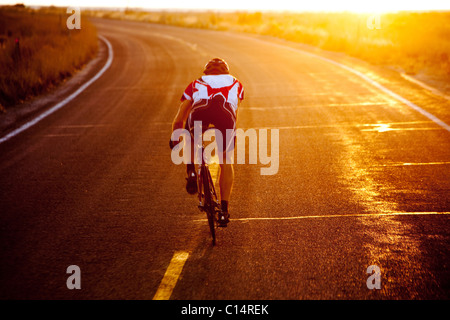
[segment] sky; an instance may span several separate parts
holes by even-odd
[[[343,11],[366,12],[380,12],[406,10],[450,10],[450,0],[274,0],[257,0],[259,1],[231,0],[214,1],[208,0],[14,0],[0,0],[0,5],[7,4],[23,3],[28,6],[42,5],[44,6],[53,5],[63,7],[105,7],[159,9],[191,9],[196,10],[200,9],[207,10],[253,10],[251,11],[278,10],[311,11]]]

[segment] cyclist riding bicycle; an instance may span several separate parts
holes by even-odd
[[[237,112],[239,104],[244,98],[244,90],[240,81],[230,74],[228,64],[222,59],[218,58],[214,58],[206,64],[203,71],[204,75],[190,83],[185,90],[181,98],[181,104],[172,125],[172,131],[178,129],[185,128],[191,132],[191,136],[193,136],[194,126],[194,122],[201,121],[203,133],[211,124],[222,133],[223,140],[222,147],[219,151],[219,159],[224,159],[220,164],[219,183],[221,206],[221,212],[219,215],[219,223],[224,227],[229,221],[229,215],[228,204],[231,194],[234,178],[234,173],[232,157],[235,146],[235,135]],[[193,194],[197,193],[197,180],[194,162],[193,160],[194,152],[191,152],[192,158],[191,164],[187,164],[187,177],[186,189],[188,193]],[[176,143],[171,140],[170,145],[172,149]],[[232,134],[227,134],[227,130],[232,132]],[[191,148],[193,151],[193,142]]]

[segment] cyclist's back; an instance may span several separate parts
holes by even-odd
[[[206,75],[194,81],[188,86],[183,95],[182,100],[189,99],[192,101],[192,107],[187,122],[187,127],[190,131],[194,130],[194,121],[201,121],[204,131],[211,125],[220,131],[225,138],[226,130],[232,130],[234,135],[236,123],[238,103],[243,99],[243,89],[242,85],[237,79],[230,75],[226,74],[220,74],[218,75]],[[227,141],[223,144],[222,152],[230,151],[233,146],[232,141]]]

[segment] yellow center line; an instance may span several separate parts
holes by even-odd
[[[442,161],[444,162],[434,162],[416,163],[395,163],[382,165],[378,165],[378,167],[388,167],[405,166],[417,166],[436,165],[446,165],[450,164],[450,162],[446,161]]]
[[[57,128],[89,128],[100,127],[111,126],[108,124],[71,124],[67,125],[62,125],[54,126]]]
[[[176,284],[186,261],[189,257],[189,253],[185,251],[177,251],[174,255],[156,292],[152,300],[167,300],[169,299]]]
[[[367,123],[363,124],[359,123],[340,123],[317,125],[298,125],[288,126],[266,127],[255,127],[252,129],[305,129],[328,128],[347,128],[345,127],[354,128],[370,128],[374,127],[377,131],[379,127],[383,128],[387,128],[395,130],[395,129],[400,130],[405,129],[412,130],[416,130],[416,128],[390,128],[391,126],[404,125],[416,125],[434,123],[431,121],[409,121],[407,122],[399,122],[377,123]],[[422,129],[431,130],[431,129],[435,130],[442,128],[431,128],[427,127]],[[371,129],[361,129],[362,131],[369,130],[373,130]],[[244,130],[251,129],[249,128],[241,128]],[[417,127],[418,130],[422,127]]]
[[[269,220],[294,220],[305,219],[328,218],[332,218],[355,217],[377,217],[390,216],[413,215],[450,215],[450,212],[391,212],[389,213],[378,213],[356,214],[329,215],[318,215],[304,216],[282,217],[258,217],[240,218],[232,219],[232,221],[248,221]],[[198,219],[192,221],[196,222],[203,222],[208,219]]]
[[[43,136],[45,137],[64,137],[79,136],[79,134],[71,133],[68,133],[64,134],[47,134]]]

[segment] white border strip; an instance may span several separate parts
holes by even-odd
[[[0,144],[8,140],[31,127],[36,124],[40,121],[61,108],[71,101],[76,97],[95,81],[102,76],[105,71],[109,68],[112,63],[113,59],[113,51],[112,46],[108,40],[104,37],[100,35],[97,36],[103,41],[104,41],[108,48],[108,58],[105,65],[103,67],[95,76],[85,83],[79,88],[74,92],[66,98],[32,120],[26,123],[20,127],[16,129],[0,139]]]

